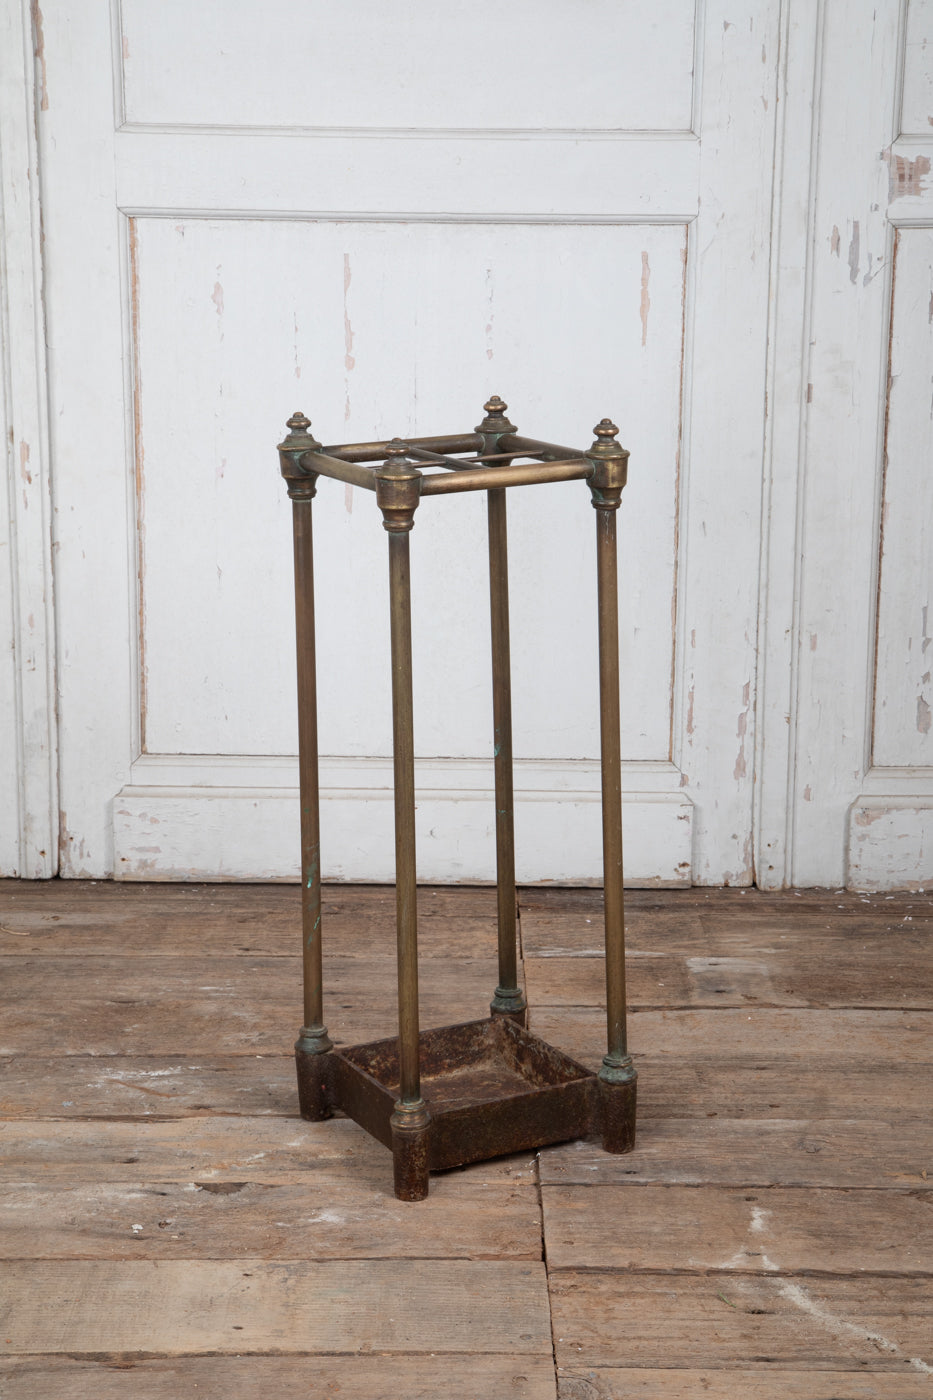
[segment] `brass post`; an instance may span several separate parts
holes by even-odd
[[[414,760],[409,536],[420,497],[421,473],[405,461],[406,444],[396,440],[387,445],[385,467],[376,470],[376,493],[389,537],[389,562],[395,809],[396,897],[400,1089],[391,1120],[396,1196],[409,1200],[423,1199],[428,1191],[430,1116],[420,1090]]]
[[[505,1015],[525,1025],[527,1005],[524,993],[518,986],[512,734],[506,490],[491,487],[487,496],[494,739],[497,877],[498,983],[490,1008],[492,1015]],[[476,430],[484,436],[483,453],[496,453],[500,435],[516,431],[505,415],[508,405],[495,395],[484,406],[486,416]],[[509,458],[504,458],[501,467],[509,466]]]
[[[596,441],[587,454],[594,466],[590,481],[592,503],[597,513],[597,565],[603,844],[608,1049],[599,1071],[603,1108],[603,1146],[611,1152],[631,1151],[635,1135],[636,1071],[627,1046],[622,842],[618,608],[616,517],[627,475],[628,454],[615,440],[618,429],[606,418],[595,429]]]
[[[304,1021],[295,1048],[300,1110],[304,1118],[315,1120],[330,1116],[326,1086],[327,1054],[333,1047],[323,1020],[319,792],[312,531],[312,501],[316,491],[317,473],[304,471],[300,463],[301,453],[320,447],[309,431],[310,421],[300,411],[288,420],[289,435],[279,447],[281,468],[293,506],[293,526],[298,694],[302,915],[302,946]]]

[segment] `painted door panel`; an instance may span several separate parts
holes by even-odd
[[[290,878],[298,871],[289,512],[273,453],[287,416],[300,406],[325,442],[473,428],[489,393],[501,393],[522,431],[588,446],[596,419],[612,414],[633,457],[622,519],[623,719],[629,879],[639,883],[751,882],[756,663],[779,10],[775,0],[731,8],[669,0],[653,7],[543,4],[496,8],[394,6],[371,4],[238,4],[44,4],[42,137],[56,518],[63,874],[133,878]],[[511,493],[510,503],[519,878],[597,880],[599,843],[593,518],[583,486]],[[488,878],[493,874],[491,735],[482,505],[469,498],[422,511],[412,540],[421,878]],[[326,877],[386,879],[392,876],[385,540],[372,502],[323,483],[315,506]]]

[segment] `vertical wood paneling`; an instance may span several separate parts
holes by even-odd
[[[886,217],[890,174],[882,153],[894,136],[898,43],[898,7],[826,0],[822,50],[820,125],[811,258],[813,290],[805,481],[799,549],[802,562],[799,607],[793,882],[800,885],[842,883],[846,875],[846,838],[849,808],[860,792],[869,763],[872,662],[884,416],[884,355],[890,294],[892,231]]]
[[[904,228],[896,236],[888,379],[888,396],[874,700],[873,763],[877,766],[933,766],[933,495],[933,275],[933,230]]]
[[[694,877],[701,883],[749,884],[753,879],[752,820],[758,570],[760,550],[762,459],[775,81],[778,34],[776,6],[767,2],[749,7],[738,21],[729,5],[706,5],[699,129],[701,137],[700,214],[690,233],[692,316],[688,322],[683,533],[685,561],[681,632],[682,672],[674,754],[688,792],[698,806]]]
[[[0,8],[0,420],[5,468],[0,514],[0,874],[45,878],[55,873],[57,858],[55,679],[45,340],[39,183],[34,106],[45,101],[39,45],[38,94],[29,6],[11,1]]]
[[[762,552],[759,595],[755,831],[755,882],[763,888],[780,889],[790,880],[793,855],[793,773],[796,738],[797,634],[801,565],[802,492],[806,465],[804,442],[808,396],[812,283],[809,252],[812,241],[813,194],[815,183],[814,137],[819,116],[815,99],[822,33],[822,3],[795,2],[781,6],[781,54],[779,70],[774,199],[772,221],[769,351],[762,513]]]
[[[38,114],[46,256],[46,291],[51,380],[51,447],[54,463],[53,501],[58,655],[61,820],[60,869],[65,876],[102,876],[113,870],[110,802],[128,776],[134,751],[133,707],[135,566],[130,485],[132,422],[125,367],[129,344],[123,319],[128,308],[121,268],[125,225],[116,208],[112,143],[113,111],[110,14],[105,4],[93,4],[76,13],[71,6],[43,5],[44,91]]]

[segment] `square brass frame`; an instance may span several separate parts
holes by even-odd
[[[634,1146],[637,1075],[627,1048],[622,853],[616,516],[627,474],[628,453],[616,440],[618,429],[606,418],[595,428],[596,440],[586,452],[521,436],[506,417],[507,405],[494,395],[474,433],[321,447],[302,412],[288,420],[289,433],[277,451],[293,507],[301,810],[304,1021],[295,1049],[301,1115],[319,1121],[340,1108],[393,1151],[396,1196],[413,1201],[427,1196],[429,1171],[600,1132],[605,1150],[624,1153]],[[602,803],[608,1049],[597,1076],[525,1029],[526,1003],[517,976],[506,488],[572,480],[586,480],[596,513]],[[417,912],[409,538],[422,499],[473,490],[487,491],[493,692],[499,978],[487,1020],[420,1032],[418,1009]],[[388,534],[392,676],[398,984],[398,1037],[336,1051],[323,1022],[319,794],[311,505],[320,475],[374,492]]]

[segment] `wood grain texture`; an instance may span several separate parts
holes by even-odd
[[[176,1056],[136,1055],[68,1056],[61,1058],[18,1056],[0,1059],[0,1116],[7,1118],[161,1118],[193,1115],[294,1116],[298,1103],[293,1055],[253,1055],[200,1056],[192,1060]]]
[[[248,1055],[204,1056],[186,1060],[168,1056],[69,1056],[59,1060],[42,1057],[18,1056],[0,1059],[0,1116],[7,1118],[166,1118],[203,1115],[292,1116],[298,1106],[292,1055]],[[672,1056],[640,1055],[638,1112],[641,1119],[721,1116],[727,1118],[774,1118],[778,1111],[794,1119],[857,1118],[868,1104],[884,1102],[886,1116],[928,1121],[933,1073],[927,1064],[904,1064],[893,1075],[890,1066],[836,1056],[821,1058],[735,1055],[683,1060]],[[596,1069],[602,1054],[582,1050],[579,1056]]]
[[[707,953],[678,957],[653,952],[645,956],[635,949],[629,956],[628,988],[631,1006],[685,1006],[689,1007],[784,1006],[843,1008],[861,1007],[930,1009],[933,1005],[933,940],[913,949],[908,961],[899,940],[882,949],[870,949],[853,937],[847,951],[831,944],[814,953],[800,948],[790,951],[769,947],[745,949],[740,953]],[[526,953],[525,968],[529,1000],[536,1006],[565,1005],[601,1005],[605,1000],[603,958],[571,957],[530,958]],[[845,954],[858,945],[858,963]]]
[[[894,1288],[888,1278],[831,1278],[699,1275],[621,1275],[616,1272],[567,1272],[553,1274],[550,1287],[557,1364],[570,1365],[584,1353],[591,1366],[651,1366],[663,1355],[665,1367],[717,1368],[780,1367],[802,1370],[874,1370],[918,1375],[912,1360],[927,1368],[933,1365],[930,1342],[933,1331],[933,1293],[927,1280],[900,1279]]]
[[[933,1014],[927,1011],[867,1010],[830,1010],[750,1007],[744,1009],[638,1010],[629,1017],[629,1038],[633,1053],[703,1061],[720,1056],[743,1056],[756,1063],[768,1063],[776,1054],[782,1059],[860,1058],[887,1066],[892,1075],[902,1063],[933,1066]],[[578,1058],[604,1053],[605,1015],[599,1008],[532,1008],[529,1021],[534,1031]]]
[[[711,1396],[719,1400],[929,1400],[930,1386],[926,1375],[902,1371],[897,1373],[840,1371],[789,1371],[778,1366],[754,1370],[725,1368],[713,1370],[602,1368],[558,1368],[558,1400],[710,1400]]]
[[[929,1275],[933,1274],[933,1179],[914,1190],[767,1189],[763,1190],[643,1186],[619,1183],[589,1186],[544,1186],[542,1197],[549,1270],[578,1269],[594,1265],[608,1269],[731,1272]]]
[[[897,947],[913,954],[928,951],[933,916],[930,901],[920,894],[856,894],[818,891],[770,893],[754,889],[671,891],[662,899],[646,890],[626,891],[626,946],[636,957],[653,955],[718,956],[768,954],[811,953],[817,948],[828,954],[856,946],[867,954]],[[528,888],[521,893],[523,949],[526,957],[567,956],[602,956],[602,891]]]
[[[188,1394],[202,1400],[251,1400],[272,1396],[280,1400],[386,1400],[437,1400],[441,1395],[446,1400],[557,1400],[552,1361],[524,1355],[519,1358],[478,1354],[433,1356],[422,1354],[331,1356],[194,1356],[150,1358],[118,1353],[100,1358],[42,1356],[0,1360],[0,1388],[6,1400],[90,1400],[176,1400]]]
[[[928,1121],[933,1081],[933,1070],[927,1064],[907,1064],[896,1067],[837,1056],[817,1058],[774,1055],[770,1057],[729,1055],[678,1061],[672,1056],[640,1055],[638,1101],[640,1118],[774,1118],[779,1113],[793,1119],[856,1119],[872,1105],[884,1105],[884,1115],[895,1123],[908,1119]],[[588,1062],[594,1066],[598,1056],[590,1056]]]
[[[105,1183],[79,1186],[25,1185],[0,1187],[0,1257],[7,1259],[228,1259],[246,1256],[264,1259],[446,1258],[540,1260],[541,1226],[538,1193],[534,1182],[512,1183],[508,1177],[478,1179],[458,1172],[435,1182],[423,1209],[415,1213],[388,1192],[392,1166],[386,1153],[381,1184],[371,1185],[352,1169],[340,1176],[308,1178],[300,1183],[233,1181]]]
[[[798,1186],[850,1188],[922,1188],[933,1175],[933,1140],[927,1124],[889,1124],[870,1118],[851,1121],[733,1120],[658,1120],[642,1126],[634,1152],[623,1156],[605,1154],[595,1140],[583,1140],[549,1149],[540,1156],[541,1181],[548,1183],[654,1182],[685,1185]]]
[[[131,1121],[0,1122],[0,1173],[6,1182],[68,1183],[77,1176],[85,1183],[176,1181],[252,1181],[311,1186],[314,1177],[345,1179],[352,1172],[354,1179],[375,1189],[387,1189],[392,1155],[357,1125],[346,1117],[311,1124],[296,1117],[288,1119],[203,1118],[157,1122]],[[534,1159],[525,1153],[461,1169],[483,1181],[491,1176],[517,1180],[531,1180]],[[459,1173],[437,1177],[441,1185]]]
[[[197,1055],[223,1048],[228,1054],[281,1053],[293,1045],[301,1014],[300,960],[296,958],[97,957],[90,958],[45,956],[0,958],[0,1053],[39,1052],[54,1045],[63,1054],[105,1055],[131,1042],[149,1053]],[[354,1044],[394,1034],[397,1014],[396,959],[367,960],[331,958],[325,960],[325,1013],[335,1045]],[[421,1024],[423,1028],[473,1019],[486,1014],[496,979],[495,959],[427,959],[421,981]]]
[[[121,885],[67,881],[42,884],[0,880],[0,953],[18,955],[42,953],[136,956],[298,956],[301,946],[300,893],[294,885]],[[425,958],[449,956],[453,946],[463,957],[496,954],[496,903],[494,891],[479,887],[450,889],[422,886],[418,892],[419,954]],[[395,934],[395,889],[383,886],[326,887],[323,897],[322,923],[325,952],[344,958],[385,958],[393,955]]]
[[[10,1262],[5,1269],[5,1295],[0,1307],[0,1331],[13,1351],[22,1353],[142,1351],[160,1353],[411,1353],[468,1353],[480,1337],[485,1353],[544,1357],[551,1353],[546,1277],[543,1263],[385,1260],[269,1263],[242,1257],[233,1263],[197,1260],[125,1262],[73,1261]]]

